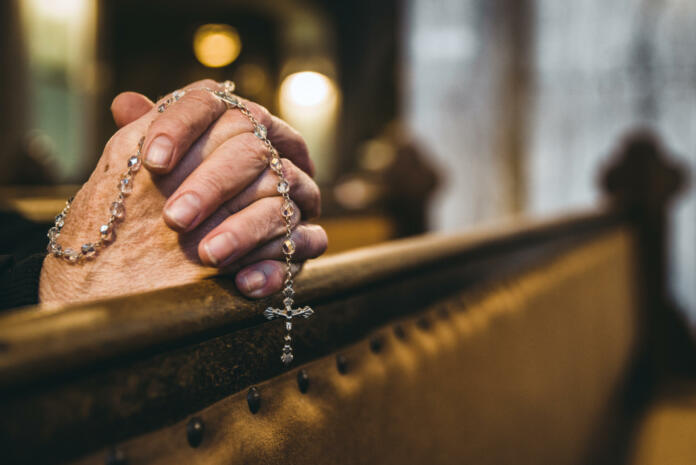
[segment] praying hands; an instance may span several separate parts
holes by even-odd
[[[114,100],[111,110],[119,129],[107,144],[97,166],[87,182],[76,195],[60,235],[61,242],[72,247],[94,240],[108,215],[108,207],[117,193],[119,178],[142,138],[142,169],[134,175],[132,192],[124,199],[125,213],[123,220],[118,222],[115,237],[96,257],[73,264],[50,255],[44,260],[39,287],[39,299],[45,303],[82,301],[179,285],[220,273],[236,273],[235,281],[239,290],[249,297],[263,297],[281,290],[286,271],[281,245],[287,226],[281,213],[286,201],[277,190],[278,176],[269,168],[268,148],[253,132],[253,125],[241,112],[228,109],[222,101],[202,88],[221,89],[221,84],[206,80],[184,87],[185,94],[161,114],[156,105],[142,95],[130,92],[121,94]],[[268,138],[282,156],[282,168],[292,199],[292,239],[295,245],[292,265],[296,272],[304,260],[318,256],[327,248],[327,237],[322,228],[302,221],[319,215],[321,201],[318,187],[312,179],[313,167],[305,142],[294,129],[259,105],[243,101],[255,119],[267,128]]]

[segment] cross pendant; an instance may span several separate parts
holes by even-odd
[[[307,319],[315,312],[308,306],[300,308],[291,308],[294,302],[292,298],[288,297],[283,300],[284,308],[278,308],[268,307],[264,312],[264,316],[269,320],[282,317],[286,319],[285,323],[286,333],[284,337],[285,343],[282,350],[281,360],[285,365],[289,365],[294,358],[291,342],[292,319],[296,316],[300,316]]]

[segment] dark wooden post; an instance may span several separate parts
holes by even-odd
[[[604,173],[602,179],[603,189],[609,196],[612,203],[634,226],[638,259],[639,295],[644,312],[644,334],[652,375],[696,373],[696,354],[684,319],[668,290],[668,248],[670,207],[677,194],[685,187],[687,178],[685,169],[667,156],[665,150],[657,137],[649,131],[638,131],[626,137],[612,164]]]

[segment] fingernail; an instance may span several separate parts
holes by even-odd
[[[216,266],[229,257],[234,252],[236,245],[231,233],[225,232],[213,237],[204,244],[204,248],[211,263]]]
[[[264,287],[267,281],[266,275],[262,272],[257,270],[249,271],[243,273],[240,277],[240,284],[247,293],[251,293],[260,289]]]
[[[192,193],[186,193],[177,199],[169,206],[165,210],[165,215],[173,222],[183,229],[188,228],[200,212],[200,201],[196,195]]]
[[[147,164],[153,167],[163,168],[168,166],[172,155],[173,144],[167,136],[162,135],[155,138],[150,145],[146,157]]]

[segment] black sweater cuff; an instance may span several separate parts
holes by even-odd
[[[38,295],[40,274],[45,254],[34,254],[16,263],[12,256],[0,256],[0,310],[29,305],[37,304],[39,300]]]

